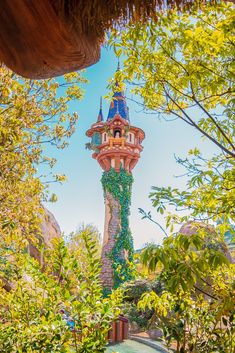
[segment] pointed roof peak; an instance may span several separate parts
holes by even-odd
[[[120,61],[118,57],[118,62],[116,72],[119,71],[120,71]]]
[[[104,120],[103,116],[102,107],[102,95],[100,98],[100,108],[97,120],[97,122],[100,122]]]

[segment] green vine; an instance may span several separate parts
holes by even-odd
[[[112,167],[109,172],[104,172],[101,180],[105,194],[107,192],[111,193],[114,198],[119,202],[120,206],[120,219],[121,227],[120,231],[116,235],[116,242],[111,254],[109,254],[112,261],[112,265],[114,272],[114,288],[118,287],[124,282],[133,279],[134,267],[133,259],[134,251],[133,244],[133,240],[129,226],[129,222],[128,218],[130,213],[131,193],[131,188],[133,181],[132,175],[128,173],[125,169],[121,169],[120,172],[116,172]],[[123,253],[125,249],[128,258],[124,258]]]

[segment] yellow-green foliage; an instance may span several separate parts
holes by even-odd
[[[47,156],[44,152],[45,145],[49,144],[55,148],[63,148],[67,145],[67,141],[72,134],[78,117],[76,113],[68,114],[68,105],[73,99],[82,99],[82,91],[80,85],[85,81],[80,74],[75,73],[63,76],[59,81],[53,79],[36,81],[24,79],[16,75],[2,65],[0,71],[0,193],[1,206],[0,213],[0,224],[1,232],[0,247],[11,245],[13,241],[17,242],[17,246],[24,248],[29,240],[35,240],[35,233],[39,232],[38,227],[39,223],[40,203],[43,198],[47,197],[44,181],[62,181],[66,178],[62,175],[54,174],[51,170],[57,160],[51,156]]]
[[[83,251],[86,258],[86,266],[75,257],[73,252],[69,251],[62,240],[55,240],[53,250],[47,250],[43,272],[38,263],[26,254],[11,254],[14,259],[14,276],[11,277],[12,288],[8,293],[1,287],[0,294],[0,351],[8,353],[35,352],[70,352],[73,347],[73,352],[104,352],[111,321],[115,319],[120,313],[121,292],[116,291],[107,299],[103,299],[102,288],[99,277],[100,265],[97,255],[96,243],[91,233],[84,231],[81,235],[83,242]],[[73,323],[74,329],[70,329],[64,318],[64,313],[67,313],[68,320]]]
[[[84,231],[80,234],[83,254],[86,258],[86,266],[75,257],[76,253],[67,248],[62,240],[56,240],[52,248],[43,253],[44,263],[42,269],[39,263],[28,255],[27,250],[29,242],[38,246],[37,239],[40,234],[41,207],[40,202],[49,198],[43,181],[54,181],[63,182],[65,175],[53,174],[51,170],[57,160],[44,154],[44,144],[51,144],[50,151],[53,147],[64,148],[75,127],[78,115],[68,113],[68,105],[71,100],[82,98],[82,91],[79,85],[85,81],[79,73],[72,73],[57,80],[30,81],[17,76],[1,65],[0,72],[0,196],[1,203],[0,217],[0,352],[10,353],[59,352],[69,352],[71,347],[77,352],[103,352],[110,323],[119,313],[120,293],[112,294],[110,299],[103,299],[99,275],[100,266],[97,253],[97,242],[94,242],[92,232]],[[66,312],[75,327],[75,331],[71,330],[64,319],[62,311]],[[38,169],[43,175],[39,177]]]
[[[153,111],[167,118],[170,114],[197,129],[222,149],[230,156],[235,157],[235,149],[233,140],[234,114],[230,111],[234,109],[234,64],[235,48],[234,44],[235,24],[234,8],[232,4],[221,4],[213,6],[206,4],[200,12],[197,8],[189,14],[176,11],[162,12],[157,19],[151,19],[146,23],[140,22],[131,24],[124,30],[117,34],[115,30],[109,42],[125,55],[123,70],[116,73],[118,81],[127,80],[134,83],[133,93],[137,96],[139,103],[143,103],[144,108],[148,111]],[[229,117],[229,121],[224,121],[224,117]]]
[[[216,352],[231,353],[235,348],[235,316],[234,305],[235,295],[234,288],[235,268],[226,258],[223,252],[223,245],[220,239],[214,235],[208,241],[208,234],[202,232],[189,236],[180,234],[166,238],[160,247],[152,246],[146,249],[143,254],[143,262],[153,271],[159,262],[163,268],[159,278],[165,290],[159,295],[153,291],[143,295],[138,307],[143,310],[150,309],[155,311],[155,325],[161,329],[166,343],[170,346],[173,340],[177,342],[177,352],[209,353]]]

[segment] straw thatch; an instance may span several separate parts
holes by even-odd
[[[156,17],[156,15],[159,10],[170,9],[176,7],[179,9],[188,9],[197,3],[199,5],[206,2],[215,3],[219,1],[213,0],[209,1],[203,0],[129,0],[60,0],[51,0],[56,11],[81,33],[92,33],[102,37],[105,31],[116,24],[123,24],[127,22],[131,19],[141,20],[145,20],[151,17]]]
[[[47,78],[84,68],[97,62],[100,56],[100,47],[106,30],[114,26],[119,26],[126,23],[131,19],[138,20],[145,20],[151,17],[156,17],[159,10],[176,6],[180,9],[189,8],[194,4],[208,2],[205,0],[93,0],[6,0],[1,3],[0,20],[0,61],[17,73],[27,78]]]

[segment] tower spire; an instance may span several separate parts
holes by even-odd
[[[117,70],[115,71],[120,71],[120,60],[118,56],[118,61]]]
[[[100,98],[100,108],[97,120],[97,122],[100,122],[104,120],[103,118],[102,105],[102,95]]]

